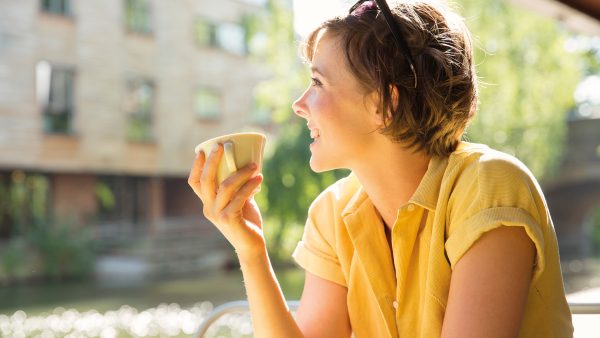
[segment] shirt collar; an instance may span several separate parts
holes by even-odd
[[[448,162],[448,157],[432,156],[429,162],[428,168],[412,197],[409,199],[409,203],[413,203],[431,211],[435,211],[436,208],[442,181]]]
[[[353,185],[354,183],[357,187],[356,191],[342,212],[342,217],[355,212],[359,209],[363,202],[370,200],[363,187],[354,173],[351,173],[349,178]]]

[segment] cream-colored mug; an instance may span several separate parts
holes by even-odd
[[[262,172],[262,160],[266,138],[263,134],[252,132],[239,133],[226,135],[207,140],[199,144],[195,148],[196,155],[202,150],[207,158],[213,148],[219,143],[223,145],[224,152],[218,167],[217,176],[217,180],[219,184],[239,169],[252,162],[258,164],[258,172]]]

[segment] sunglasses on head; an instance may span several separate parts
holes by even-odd
[[[399,49],[403,51],[406,57],[414,77],[414,88],[417,88],[417,77],[412,56],[405,40],[403,37],[399,27],[392,14],[390,9],[385,0],[375,0],[374,2],[382,13],[384,17],[385,21],[389,28]],[[364,3],[368,0],[359,0],[349,9],[349,14],[351,14]]]

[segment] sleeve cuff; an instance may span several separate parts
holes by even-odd
[[[311,249],[304,244],[304,242],[300,241],[292,255],[297,264],[307,271],[324,279],[334,282],[343,286],[347,287],[345,278],[338,263],[320,254],[316,251]]]
[[[510,207],[501,207],[483,210],[465,221],[466,222],[450,235],[445,244],[446,252],[452,268],[481,236],[485,233],[501,226],[522,226],[531,240],[533,241],[536,248],[536,252],[534,276],[537,276],[544,268],[545,263],[544,256],[544,238],[543,233],[538,223],[529,213],[522,209]]]

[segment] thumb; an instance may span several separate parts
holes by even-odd
[[[250,197],[244,204],[242,208],[242,212],[248,220],[250,220],[254,223],[260,228],[262,229],[262,217],[259,210],[258,206],[254,198],[255,197]]]

